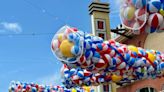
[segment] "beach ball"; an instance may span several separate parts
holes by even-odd
[[[146,33],[153,33],[157,31],[157,28],[151,27],[148,25],[146,25],[145,30]]]
[[[74,42],[75,38],[76,40],[78,36],[76,33],[70,33],[67,35],[67,39],[70,41]]]
[[[77,92],[77,91],[74,87],[71,92]]]
[[[115,67],[117,63],[116,59],[114,58],[113,57],[109,63],[109,67]]]
[[[155,55],[149,52],[147,52],[148,56],[147,58],[153,63],[155,61],[156,57]]]
[[[76,56],[80,55],[81,53],[82,52],[80,47],[75,45],[73,47],[72,45],[71,52],[72,54]]]
[[[103,39],[101,37],[93,36],[91,40],[92,40],[92,42],[96,44],[97,43],[102,43],[103,41]]]
[[[74,83],[79,84],[80,83],[80,79],[78,75],[73,75],[71,78],[71,79]]]
[[[63,73],[65,73],[65,74],[70,72],[71,71],[67,68],[64,68]]]
[[[147,72],[149,73],[154,71],[155,70],[153,66],[149,66]]]
[[[159,0],[150,0],[148,3],[147,10],[148,8],[148,12],[153,13],[157,13],[161,8],[161,1]]]
[[[124,18],[124,14],[125,8],[123,7],[121,8],[120,9],[120,14],[121,18]]]
[[[164,62],[162,62],[159,64],[160,70],[164,70]]]
[[[110,54],[111,57],[114,57],[116,54],[115,50],[112,49],[109,54]]]
[[[162,16],[164,16],[164,9],[160,9],[160,11],[159,11]],[[163,6],[164,8],[164,3]]]
[[[70,69],[69,73],[71,74],[69,75],[74,75],[78,72],[77,71],[75,68],[71,68],[73,69]]]
[[[64,36],[68,36],[69,34],[73,32],[73,31],[70,27],[66,26],[63,27],[65,27],[65,31],[63,28],[64,32]]]
[[[65,39],[67,38],[63,36],[65,35],[62,33],[59,34],[57,34],[57,39],[60,43],[61,42]]]
[[[138,53],[138,48],[136,46],[130,45],[129,44],[128,49],[131,50],[133,52]]]
[[[131,27],[133,28],[132,32],[135,34],[140,34],[140,30],[139,30],[141,26],[140,26],[139,22],[134,22],[136,23],[132,23]]]
[[[148,14],[149,13],[147,13],[145,8],[139,8],[141,9],[137,9],[135,12],[135,18],[140,25],[142,25],[146,22]]]
[[[57,40],[53,40],[51,43],[51,49],[54,51],[56,51],[59,47],[60,46],[60,42]]]
[[[86,68],[90,66],[92,64],[91,60],[87,60],[82,64],[81,65],[82,68]]]
[[[132,20],[134,18],[135,14],[135,7],[131,6],[127,7],[126,7],[124,11],[124,18],[127,20]]]
[[[74,67],[75,63],[76,65],[77,59],[76,57],[70,57],[66,59],[68,64],[70,64],[67,66],[70,66]]]
[[[124,55],[124,59],[127,61],[129,61],[131,57],[129,53],[125,53]]]
[[[93,55],[93,52],[91,50],[87,50],[86,49],[85,54],[86,59],[91,59]]]
[[[105,54],[104,56],[106,61],[109,62],[111,62],[111,56],[109,54]]]
[[[78,71],[77,74],[79,77],[79,78],[83,78],[84,76],[84,72],[82,71]]]
[[[107,44],[103,43],[102,44],[102,49],[103,51],[107,51],[109,48]]]
[[[96,68],[99,69],[105,69],[107,65],[107,63],[102,59],[100,59],[95,65]]]
[[[85,39],[84,43],[84,47],[85,49],[89,49],[93,46],[92,45],[91,39]]]
[[[84,64],[86,61],[85,55],[84,57],[83,55],[79,58],[81,59],[77,62],[80,64]]]
[[[147,2],[147,0],[132,0],[132,4],[137,8],[142,8],[146,6]]]
[[[123,62],[117,66],[117,69],[122,69],[126,67],[126,63],[124,62]]]
[[[164,20],[163,16],[162,15],[158,13],[153,13],[155,14],[150,14],[149,18],[148,19],[148,25],[153,28],[157,28],[161,25]]]
[[[71,52],[72,45],[73,46],[75,45],[71,42],[67,40],[63,40],[61,43],[60,48],[59,48],[61,52],[63,55],[63,56],[68,57],[73,57],[74,56]]]
[[[89,86],[85,86],[83,87],[84,91],[85,92],[91,92],[90,89],[90,87]]]
[[[155,32],[164,32],[164,20],[161,25],[160,25],[158,30]]]
[[[84,82],[89,82],[91,80],[90,77],[86,77],[86,75],[83,79]]]
[[[90,76],[92,73],[86,70],[84,70],[84,76]]]
[[[96,63],[98,62],[100,58],[100,55],[96,50],[93,55],[92,60],[95,64]]]
[[[111,78],[113,82],[118,82],[122,80],[122,76],[112,75]]]

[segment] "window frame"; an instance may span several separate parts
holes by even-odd
[[[106,21],[103,19],[96,19],[96,31],[105,31],[106,29]],[[102,21],[103,23],[103,29],[99,29],[98,26],[98,21]]]
[[[138,89],[137,88],[136,92],[140,92],[141,89],[147,88],[148,90],[148,92],[152,92],[149,90],[152,88],[155,90],[152,91],[157,92],[157,90],[156,89],[152,87],[143,87]]]
[[[105,41],[107,39],[106,35],[107,37],[106,32],[97,31],[96,34],[98,37],[100,33],[101,34],[104,34],[104,39]]]

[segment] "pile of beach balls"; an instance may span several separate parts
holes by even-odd
[[[81,87],[71,88],[69,89],[67,88],[63,85],[42,85],[34,83],[30,82],[32,83],[28,83],[16,81],[11,81],[9,88],[9,92],[95,92],[93,91],[95,90],[90,87]]]
[[[113,82],[122,83],[122,81],[127,82],[131,82],[131,80],[139,80],[147,78],[157,78],[163,76],[164,64],[164,53],[158,52],[160,51],[150,50],[146,50],[142,48],[130,45],[127,45],[119,43],[113,40],[105,41],[102,38],[88,34],[82,31],[80,31],[74,28],[66,26],[63,27],[63,28],[59,30],[52,41],[52,50],[55,55],[65,66],[62,70],[63,80],[64,78],[63,83],[68,86],[71,87],[78,85],[94,85],[103,83],[107,83],[113,81]]]
[[[121,4],[120,13],[121,20],[125,27],[132,30],[134,34],[139,34],[144,31],[148,33],[159,32],[163,32],[164,30],[164,0],[124,0],[122,6]]]

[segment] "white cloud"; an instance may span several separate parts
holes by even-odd
[[[61,84],[61,80],[60,82],[61,78],[60,73],[58,73],[51,75],[42,77],[36,80],[36,82],[40,83],[38,84],[51,85],[57,85]]]
[[[22,32],[22,28],[21,28],[20,24],[15,22],[16,23],[3,22],[1,22],[0,25],[0,30],[11,31],[17,33],[18,33]]]

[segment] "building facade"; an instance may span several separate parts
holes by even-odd
[[[127,39],[121,42],[123,43],[131,45],[133,45],[147,49],[151,49],[158,50],[162,52],[164,52],[164,32],[162,33],[157,33],[149,34],[143,33],[140,35],[133,36],[133,38],[131,39]],[[117,92],[164,92],[164,91],[161,90],[164,90],[164,77],[160,77],[162,78],[152,79],[147,79],[135,82],[129,85],[124,86],[117,88]]]

